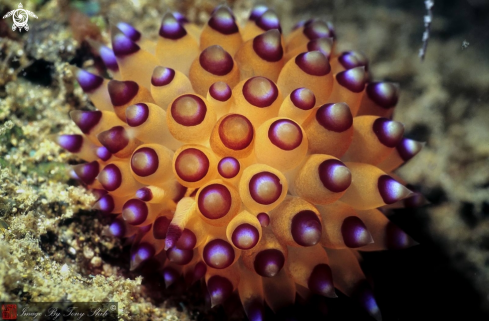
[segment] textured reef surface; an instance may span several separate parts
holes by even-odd
[[[192,20],[205,24],[215,4],[201,1],[154,5],[143,1],[129,4],[135,8],[131,12],[121,3],[105,1],[78,7],[93,18],[89,20],[69,9],[75,4],[51,1],[40,4],[33,1],[24,6],[38,15],[40,21],[33,21],[29,33],[24,35],[13,33],[5,20],[0,23],[0,96],[0,252],[2,259],[0,263],[0,300],[64,301],[119,301],[122,316],[127,319],[158,318],[172,320],[242,318],[238,303],[209,310],[197,286],[186,292],[178,283],[166,291],[162,280],[130,272],[128,248],[103,233],[106,218],[89,210],[95,198],[68,176],[70,166],[80,162],[53,142],[52,134],[78,132],[67,114],[72,110],[85,108],[89,103],[68,65],[88,67],[96,64],[87,44],[80,46],[79,40],[91,33],[95,39],[111,42],[106,31],[108,22],[128,21],[143,32],[158,30],[161,15],[169,8],[183,12]],[[402,95],[394,118],[410,129],[406,136],[427,143],[421,154],[399,170],[399,175],[425,194],[431,205],[421,210],[397,210],[389,217],[423,245],[393,254],[382,253],[365,255],[363,267],[374,281],[377,300],[385,319],[420,319],[447,313],[445,304],[452,303],[455,308],[447,315],[478,319],[488,307],[488,241],[489,183],[488,146],[489,103],[485,88],[489,88],[487,50],[487,36],[482,33],[484,23],[474,10],[488,10],[484,3],[463,5],[459,8],[439,4],[426,58],[422,64],[416,54],[421,44],[423,6],[403,6],[381,1],[368,5],[355,1],[341,1],[325,4],[319,1],[305,1],[298,3],[270,3],[279,14],[283,29],[289,31],[295,22],[314,16],[334,21],[339,40],[339,50],[362,50],[370,58],[373,77],[401,82]],[[328,312],[334,319],[369,318],[343,297],[332,303]],[[253,3],[244,0],[230,3],[238,20],[244,22]],[[0,11],[10,11],[2,1]]]

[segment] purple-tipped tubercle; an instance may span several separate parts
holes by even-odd
[[[77,175],[82,182],[88,185],[92,184],[95,180],[99,173],[100,167],[99,163],[96,161],[94,161],[89,163],[81,164],[74,166],[74,170]]]
[[[207,111],[207,107],[205,103],[199,96],[192,94],[186,94],[180,96],[174,100],[171,106],[170,110],[172,118],[179,124],[183,126],[196,126],[203,122],[205,118]],[[193,110],[190,114],[189,110]]]
[[[395,83],[385,82],[374,82],[367,85],[366,92],[369,98],[379,106],[386,109],[392,108],[396,106],[399,98],[399,85]]]
[[[291,228],[291,233],[293,238],[296,243],[302,246],[312,246],[318,243],[321,237],[322,233],[322,227],[321,222],[318,217],[313,211],[308,210],[304,210],[294,215],[292,219]]]
[[[395,121],[390,120],[386,118],[379,118],[374,121],[373,126],[373,130],[376,135],[381,143],[386,146],[390,148],[394,148],[400,143],[404,133],[404,127],[402,123]]]
[[[145,202],[138,199],[129,199],[123,206],[122,212],[122,216],[127,223],[133,225],[139,225],[143,223],[147,219],[149,212],[148,207]]]
[[[126,56],[131,55],[139,51],[140,47],[132,40],[124,34],[118,29],[114,27],[112,34],[112,48],[114,53],[116,57],[120,57],[121,58]]]
[[[172,224],[170,223],[167,229],[165,243],[165,250],[167,250],[175,246],[177,242],[181,236],[183,232],[182,228],[176,224]]]
[[[130,266],[130,270],[132,271],[138,268],[144,262],[154,257],[155,253],[155,249],[153,245],[149,243],[145,242],[138,244],[133,251],[131,255]]]
[[[310,51],[299,54],[295,59],[295,64],[303,71],[309,75],[316,76],[324,76],[330,73],[331,69],[328,58],[319,51]]]
[[[185,228],[182,233],[177,242],[176,243],[175,247],[185,250],[190,250],[194,249],[197,243],[197,239],[195,233],[194,233],[190,230],[186,228]]]
[[[199,61],[202,68],[208,72],[214,75],[219,76],[224,76],[230,73],[234,67],[234,63],[233,59],[230,54],[226,51],[219,45],[214,45],[207,48],[202,51],[199,57]]]
[[[230,149],[235,150],[242,150],[248,147],[252,143],[254,136],[254,129],[252,124],[245,116],[237,114],[228,114],[221,122],[218,129],[220,139],[224,146]]]
[[[206,264],[211,267],[217,269],[224,269],[230,266],[234,262],[235,256],[234,250],[231,244],[224,240],[220,239],[214,239],[206,244],[203,251],[203,259]]]
[[[102,170],[98,176],[99,181],[106,190],[110,192],[115,190],[121,186],[122,182],[122,175],[120,169],[114,164],[107,164]]]
[[[270,223],[270,218],[268,214],[263,212],[264,213],[260,213],[257,215],[257,219],[259,220],[261,226],[264,227],[268,227]]]
[[[386,247],[391,250],[404,249],[417,244],[413,239],[402,230],[398,226],[391,222],[389,222],[385,228],[386,238]]]
[[[254,266],[255,272],[264,277],[272,277],[276,275],[283,267],[285,262],[285,258],[283,253],[279,250],[275,249],[269,249],[259,252],[256,256],[254,262]]]
[[[125,236],[126,232],[126,227],[124,221],[121,219],[115,219],[109,226],[109,233],[113,236],[117,238],[122,238]]]
[[[70,152],[73,153],[77,153],[81,150],[83,143],[83,135],[74,134],[72,135],[61,135],[57,137],[57,141],[58,145]]]
[[[245,99],[252,105],[256,107],[262,108],[267,107],[273,104],[277,98],[279,93],[277,87],[274,82],[264,77],[259,76],[248,79],[243,86],[242,92]]]
[[[269,205],[273,203],[279,199],[282,193],[282,185],[280,179],[274,174],[270,172],[261,172],[254,175],[251,179],[249,183],[249,189],[250,195],[254,201],[260,204],[265,205]]]
[[[280,61],[283,57],[284,53],[281,42],[281,36],[280,32],[276,29],[271,29],[259,35],[253,39],[253,48],[256,54],[261,58],[266,61],[271,62],[276,62]]]
[[[208,22],[208,25],[213,29],[224,35],[230,35],[239,32],[238,26],[235,21],[235,18],[230,9],[226,6],[219,6],[214,12]]]
[[[198,280],[199,280],[204,277],[207,271],[207,266],[204,262],[200,261],[195,265],[193,273],[193,282],[195,282]]]
[[[396,145],[397,152],[398,152],[400,157],[405,161],[407,161],[414,157],[414,156],[420,152],[424,144],[424,143],[419,142],[406,138],[402,138],[400,142]]]
[[[112,154],[106,147],[102,146],[96,149],[96,153],[97,157],[101,159],[101,160],[105,162],[109,160],[112,156]]]
[[[263,302],[263,300],[258,298],[251,298],[244,302],[243,303],[244,309],[247,317],[249,321],[261,321],[265,320],[265,308]]]
[[[118,28],[128,37],[133,41],[135,42],[139,41],[141,37],[141,33],[135,28],[131,25],[125,22],[120,22],[117,24],[117,28]]]
[[[382,320],[382,316],[379,308],[376,301],[374,294],[367,281],[362,281],[357,285],[354,294],[351,296],[356,299],[359,303],[375,320],[380,321]]]
[[[189,23],[189,20],[181,13],[176,11],[172,12],[172,13],[176,20],[181,24]]]
[[[223,102],[227,101],[231,98],[232,94],[232,91],[230,87],[224,82],[219,81],[211,85],[209,89],[209,93],[211,97],[219,101]]]
[[[159,161],[158,156],[154,149],[147,147],[142,147],[134,152],[131,158],[131,168],[135,174],[141,177],[146,177],[151,175],[155,173],[158,169],[159,165]]]
[[[162,271],[163,278],[165,283],[165,287],[168,288],[174,283],[177,281],[180,276],[179,272],[177,271],[173,268],[169,266],[166,266]]]
[[[112,196],[108,194],[107,194],[103,196],[92,206],[92,209],[98,210],[103,214],[107,215],[112,213],[115,207],[114,200]]]
[[[136,82],[132,81],[123,81],[111,80],[108,84],[108,92],[113,106],[116,107],[122,106],[128,104],[137,94],[139,90],[139,86]]]
[[[102,60],[104,64],[107,68],[108,69],[116,73],[119,69],[119,67],[113,50],[105,46],[100,46],[99,53]]]
[[[105,195],[109,194],[108,193],[106,190],[102,189],[92,189],[91,191],[97,201],[102,197]]]
[[[226,157],[222,159],[221,159],[218,164],[218,171],[220,175],[224,178],[229,179],[233,178],[237,176],[240,170],[240,164],[238,160],[236,158],[232,157]]]
[[[173,80],[175,76],[175,71],[174,69],[160,66],[157,66],[153,71],[151,82],[152,85],[158,87],[165,86],[171,83]]]
[[[313,269],[308,280],[308,287],[313,293],[321,295],[332,298],[336,298],[337,296],[335,292],[331,268],[326,264],[318,264]]]
[[[176,40],[183,38],[187,33],[183,25],[179,23],[172,13],[168,12],[163,16],[159,32],[159,36],[167,39]]]
[[[340,63],[346,70],[358,67],[364,67],[367,72],[368,70],[368,61],[366,57],[362,54],[358,52],[354,51],[346,51],[341,54],[338,58],[338,60]]]
[[[336,78],[337,82],[342,86],[346,88],[350,91],[355,93],[359,93],[363,91],[365,87],[367,80],[367,75],[364,67],[358,67],[350,69],[337,73]]]
[[[224,303],[231,295],[233,291],[233,286],[231,282],[226,278],[218,275],[213,275],[215,276],[210,277],[207,283],[207,289],[209,293],[211,299],[211,303],[212,307]]]
[[[140,200],[147,202],[151,201],[153,197],[153,195],[150,189],[146,187],[143,187],[136,192],[136,198],[138,198]]]
[[[196,182],[204,178],[207,174],[209,170],[209,160],[205,154],[205,153],[195,148],[189,148],[182,151],[177,157],[174,163],[175,165],[175,171],[178,176],[183,180],[189,182]],[[185,171],[187,164],[192,164],[193,171],[189,172]],[[182,168],[180,164],[184,164]]]
[[[249,20],[255,21],[264,13],[269,9],[265,5],[255,5],[252,9],[250,13]]]
[[[268,137],[271,143],[281,149],[286,151],[290,151],[295,149],[300,146],[303,140],[303,134],[301,129],[299,125],[293,121],[288,119],[279,119],[272,123],[269,128],[268,133]]]
[[[244,223],[236,227],[232,234],[231,238],[234,245],[238,248],[242,250],[248,250],[256,246],[258,242],[259,238],[259,232],[256,227],[248,223]]]
[[[98,134],[97,137],[99,141],[110,153],[115,154],[120,151],[124,149],[129,143],[129,139],[128,134],[124,127],[120,126],[115,126],[110,129],[105,131]]]
[[[319,178],[325,188],[333,192],[338,193],[345,191],[349,187],[351,183],[351,173],[347,167],[340,161],[335,159],[330,159],[321,163],[318,167],[318,172]]]
[[[321,20],[314,20],[305,24],[305,28],[303,30],[304,35],[309,39],[312,40],[323,38],[332,37],[332,33],[328,27],[327,23]]]
[[[171,220],[165,216],[161,216],[157,218],[156,219],[153,224],[153,235],[155,239],[161,240],[166,239],[167,235],[167,233]]]
[[[169,261],[175,264],[180,265],[184,265],[188,264],[192,260],[194,251],[192,250],[181,249],[176,247],[172,247],[166,251],[166,255]]]
[[[316,119],[319,124],[326,129],[331,131],[338,132],[343,132],[351,128],[353,124],[353,117],[350,110],[349,106],[344,103],[336,103],[334,104],[327,104],[323,105],[317,110],[316,115]]]
[[[290,97],[291,100],[295,107],[296,107],[302,110],[308,110],[312,109],[315,106],[316,102],[316,98],[313,92],[310,90],[306,88],[298,88],[291,92]]]
[[[345,245],[350,248],[358,248],[370,244],[374,242],[372,236],[365,225],[361,219],[356,216],[350,216],[345,218],[342,224],[341,231]]]
[[[334,39],[332,38],[322,38],[318,39],[315,39],[308,42],[307,46],[307,50],[310,51],[318,51],[322,53],[326,58],[330,59],[331,56],[333,52]]]
[[[141,103],[137,103],[139,104],[132,105],[126,108],[125,115],[126,113],[126,121],[128,125],[132,127],[136,127],[141,125],[145,123],[149,117],[149,108],[147,104]]]
[[[395,180],[391,177],[387,175],[381,175],[378,180],[378,187],[379,193],[383,200],[385,204],[392,204],[403,199],[408,197],[412,195],[412,192],[403,185]]]
[[[221,184],[212,184],[203,188],[200,192],[197,202],[199,210],[206,218],[211,219],[218,219],[224,217],[229,211],[231,207],[232,203],[232,197],[230,192],[228,188]]]
[[[281,27],[279,18],[276,13],[272,10],[267,10],[260,16],[255,20],[256,25],[263,30],[266,31],[273,29],[278,29],[280,33],[281,31],[282,33],[282,29]]]
[[[76,77],[77,81],[84,92],[89,93],[90,93],[99,88],[102,84],[104,79],[101,77],[97,75],[91,73],[82,69],[79,69],[76,74]]]

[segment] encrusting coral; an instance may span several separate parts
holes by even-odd
[[[74,68],[78,82],[98,111],[74,111],[69,114],[83,134],[58,136],[58,144],[87,162],[74,166],[72,174],[94,192],[98,199],[93,208],[114,217],[109,229],[111,235],[131,241],[131,270],[149,267],[161,271],[167,287],[183,274],[189,284],[204,277],[213,306],[222,303],[237,290],[249,320],[262,320],[265,302],[275,313],[293,304],[297,293],[305,298],[313,294],[336,298],[335,289],[355,298],[374,317],[380,320],[381,314],[358,262],[359,252],[407,248],[416,242],[388,220],[379,208],[420,205],[423,197],[409,190],[390,173],[419,152],[423,144],[404,137],[404,125],[391,119],[399,94],[399,85],[388,82],[371,82],[367,59],[357,51],[335,53],[335,31],[330,23],[314,19],[299,23],[288,36],[283,36],[279,20],[274,11],[262,6],[255,7],[245,25],[239,27],[229,7],[219,5],[203,28],[190,23],[180,14],[165,13],[157,42],[151,42],[129,24],[119,23],[111,29],[112,49],[100,43],[89,41],[105,64],[113,80]]]

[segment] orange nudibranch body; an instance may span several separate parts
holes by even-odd
[[[212,306],[224,303],[236,290],[250,320],[263,319],[267,304],[274,313],[294,304],[296,293],[306,301],[314,294],[334,298],[336,289],[357,299],[370,315],[379,320],[381,314],[358,262],[358,251],[368,251],[405,248],[417,244],[377,209],[397,207],[415,195],[391,172],[421,151],[423,144],[404,136],[404,125],[391,119],[399,97],[399,87],[396,83],[372,81],[367,58],[357,51],[335,52],[336,34],[331,23],[318,19],[303,21],[288,35],[284,34],[277,14],[265,5],[256,5],[242,27],[228,6],[217,6],[203,28],[191,23],[181,14],[168,12],[163,16],[156,43],[132,26],[121,22],[111,28],[111,46],[88,41],[106,66],[111,79],[74,68],[76,79],[97,110],[73,111],[69,114],[82,133],[58,136],[57,144],[86,162],[74,166],[70,174],[98,195],[93,208],[113,219],[105,233],[132,242],[130,270],[152,269],[161,272],[168,288],[183,274],[187,285],[204,278]]]

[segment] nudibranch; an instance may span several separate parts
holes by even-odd
[[[334,299],[337,290],[357,300],[378,321],[382,315],[359,264],[360,252],[407,248],[417,243],[384,216],[383,209],[422,204],[422,196],[408,189],[392,172],[419,152],[423,144],[404,136],[404,126],[391,118],[399,96],[399,85],[389,82],[374,82],[365,55],[355,51],[337,52],[335,31],[331,23],[316,19],[300,22],[287,37],[283,34],[277,14],[265,6],[255,6],[244,26],[239,25],[228,6],[218,6],[203,28],[191,23],[181,14],[168,12],[163,17],[157,40],[153,41],[127,23],[119,23],[111,28],[111,46],[90,41],[91,46],[105,64],[111,79],[77,68],[73,68],[76,79],[97,110],[75,110],[69,114],[82,133],[58,136],[58,145],[87,162],[74,166],[72,174],[98,196],[93,208],[112,218],[108,231],[114,236],[131,242],[130,269],[139,271],[149,264],[162,275],[167,287],[182,275],[189,285],[200,279],[204,280],[213,306],[221,304],[236,290],[249,320],[262,320],[266,304],[275,313],[295,303],[296,293],[303,298],[319,295]]]

